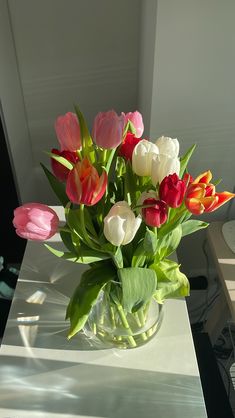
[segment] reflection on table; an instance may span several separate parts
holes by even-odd
[[[101,343],[97,343],[81,334],[69,341],[66,338],[69,326],[64,319],[66,307],[70,296],[79,280],[80,274],[87,267],[78,265],[56,258],[44,246],[31,241],[27,246],[0,353],[0,416],[13,418],[40,417],[52,418],[87,417],[140,418],[147,417],[172,418],[176,417],[205,418],[206,413],[197,364],[192,339],[186,306],[184,299],[170,300],[165,303],[163,323],[157,335],[145,346],[131,350],[104,349]]]

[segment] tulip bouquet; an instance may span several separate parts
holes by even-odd
[[[170,258],[184,236],[206,227],[207,223],[197,219],[190,219],[192,215],[200,215],[205,212],[212,212],[235,196],[228,192],[216,192],[211,173],[207,171],[193,179],[187,170],[187,165],[195,147],[194,144],[183,157],[179,157],[179,140],[162,136],[154,142],[142,138],[144,128],[141,113],[137,112],[118,115],[113,111],[99,113],[95,118],[91,135],[81,111],[75,106],[75,113],[70,112],[56,120],[55,128],[61,149],[52,149],[50,153],[52,172],[42,165],[49,182],[64,208],[66,223],[61,228],[56,213],[48,206],[36,203],[25,204],[15,210],[13,221],[17,234],[26,239],[42,241],[46,240],[59,231],[65,250],[60,252],[47,243],[46,247],[57,256],[73,262],[86,264],[90,267],[83,273],[67,308],[66,318],[71,320],[68,338],[85,329],[100,338],[123,348],[134,347],[149,340],[159,327],[161,315],[161,306],[165,299],[189,295],[189,283],[186,276],[180,270],[180,266]],[[153,318],[149,321],[149,311]]]

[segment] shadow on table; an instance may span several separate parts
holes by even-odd
[[[118,418],[136,418],[151,417],[178,418],[184,417],[196,418],[205,417],[204,406],[198,381],[198,377],[158,372],[146,371],[115,367],[85,364],[72,362],[29,358],[1,355],[0,360],[0,377],[1,411],[12,410],[16,410],[16,415],[11,415],[12,418],[20,416],[20,410],[28,411],[32,414],[38,412],[44,413],[45,417],[49,418],[50,413],[58,413],[60,417],[66,415]]]

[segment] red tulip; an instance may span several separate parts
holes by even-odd
[[[119,150],[119,155],[124,157],[127,160],[131,160],[132,158],[132,154],[135,147],[141,140],[141,138],[137,138],[134,134],[128,132]]]
[[[55,123],[55,128],[57,136],[61,146],[61,151],[66,150],[72,151],[72,152],[77,150],[81,148],[81,136],[79,123],[76,114],[69,112],[64,115],[58,117]]]
[[[70,171],[69,169],[62,164],[57,161],[53,158],[51,158],[51,164],[52,170],[55,176],[61,181],[66,181],[67,178]],[[75,164],[79,159],[79,158],[76,152],[68,151],[69,150],[60,151],[56,149],[53,148],[51,151],[52,153],[63,157],[67,160],[73,164]]]
[[[225,191],[218,194],[215,190],[215,186],[211,183],[212,175],[210,171],[207,171],[198,176],[193,182],[189,184],[186,193],[185,204],[188,210],[195,215],[199,215],[205,212],[210,212],[214,211],[224,204],[232,198],[235,197],[235,194]]]
[[[159,195],[161,200],[165,201],[165,203],[169,206],[173,208],[176,208],[180,206],[183,200],[185,193],[186,189],[186,185],[184,181],[179,179],[178,175],[174,173],[169,175],[164,178],[160,184],[159,191]]]
[[[145,223],[149,226],[155,227],[159,227],[166,222],[167,218],[167,206],[165,202],[161,200],[157,200],[153,198],[149,198],[145,200],[144,199],[143,205],[150,205],[152,206],[148,207],[142,209],[142,213]]]
[[[77,204],[94,205],[101,199],[106,189],[107,183],[107,174],[104,170],[100,177],[95,167],[91,164],[87,158],[86,158],[81,161],[78,161],[74,167],[69,173],[67,179],[66,188],[66,192],[69,198],[72,202]]]

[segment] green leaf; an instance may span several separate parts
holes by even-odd
[[[146,256],[144,250],[144,240],[142,240],[138,245],[132,257],[132,261],[131,263],[132,267],[141,267],[144,265],[146,258]]]
[[[79,216],[79,209],[70,209],[70,207],[68,205],[65,209],[65,213],[66,221],[70,229],[76,233],[82,241],[83,240],[84,240],[82,229],[80,225]]]
[[[179,269],[179,265],[173,261],[168,259],[166,259],[157,264],[152,264],[149,268],[154,270],[157,276],[158,280],[157,285],[157,289],[154,296],[158,303],[163,303],[165,299],[180,297],[189,295],[190,286],[187,277]]]
[[[91,233],[91,235],[97,238],[97,234],[93,224],[92,218],[89,212],[89,210],[86,206],[84,209],[84,214],[85,222],[87,230]]]
[[[79,284],[74,293],[67,308],[66,319],[70,318],[70,324],[71,324],[68,336],[68,340],[69,339],[82,329],[85,324],[87,320],[92,307],[95,303],[98,297],[100,292],[109,281],[117,279],[116,275],[116,271],[111,264],[106,264],[102,263],[99,265],[97,265],[87,271],[83,273],[80,284]]]
[[[181,240],[182,236],[182,230],[181,225],[179,225],[175,228],[169,233],[162,238],[159,242],[158,250],[156,259],[160,259],[160,260],[174,252],[178,246]]]
[[[70,162],[65,158],[59,155],[51,153],[52,152],[47,152],[45,153],[49,155],[49,156],[57,161],[64,166],[70,170],[74,169],[73,168],[73,164]]]
[[[145,234],[143,246],[144,246],[144,251],[149,255],[155,255],[157,248],[158,242],[157,233],[152,232],[151,230],[147,229],[146,233]]]
[[[63,206],[65,207],[67,204],[69,200],[69,199],[65,191],[65,184],[59,181],[41,162],[41,165],[48,180],[54,192]]]
[[[122,286],[122,302],[124,309],[128,312],[132,312],[138,309],[142,306],[149,301],[153,294],[155,293],[157,284],[157,277],[154,271],[146,268],[132,267],[126,268],[118,269],[118,276]]]
[[[62,231],[60,231],[60,235],[63,242],[65,246],[71,253],[75,253],[75,249],[73,243],[71,235],[71,231],[69,230],[68,232]]]
[[[189,217],[191,216],[191,212],[190,214],[186,209],[183,209],[171,219],[169,223],[167,223],[160,227],[160,228],[158,231],[158,237],[159,239],[162,238],[168,234],[172,231]]]
[[[181,225],[182,231],[182,237],[188,235],[197,231],[201,229],[205,228],[209,226],[209,223],[203,222],[204,221],[194,220],[189,220],[185,222],[184,221]]]
[[[82,152],[84,156],[85,157],[89,157],[89,159],[93,164],[95,161],[95,154],[94,145],[88,129],[85,119],[82,113],[77,105],[75,105],[75,111],[79,121],[81,135],[82,143]]]
[[[179,176],[181,179],[184,173],[188,163],[196,147],[196,144],[192,145],[194,146],[191,146],[184,156],[180,159],[180,171]]]
[[[99,253],[97,256],[97,252],[87,247],[83,246],[80,247],[79,256],[74,252],[66,252],[59,250],[56,249],[47,244],[44,244],[46,248],[56,256],[67,260],[70,261],[83,264],[90,264],[99,261],[108,259],[111,257],[107,254],[103,253]]]

